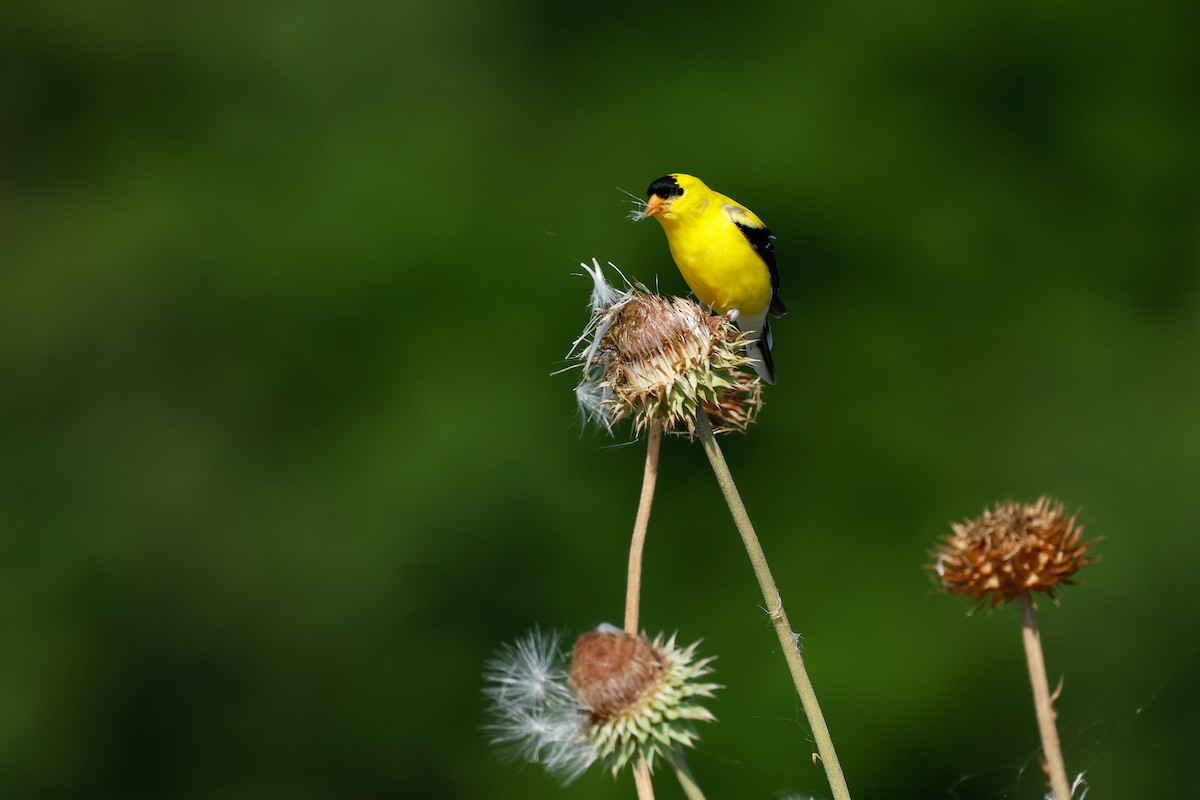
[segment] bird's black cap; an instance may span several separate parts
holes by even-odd
[[[683,194],[683,190],[673,176],[667,175],[652,182],[647,189],[647,198],[656,194],[665,199]]]

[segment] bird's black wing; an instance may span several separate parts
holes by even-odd
[[[734,223],[769,268],[772,288],[772,297],[768,312],[775,317],[781,317],[787,313],[787,308],[779,296],[778,291],[780,283],[773,242],[774,236],[768,228],[751,226],[736,221]]]

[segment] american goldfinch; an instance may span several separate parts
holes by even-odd
[[[771,334],[767,316],[782,317],[788,310],[778,295],[779,280],[771,232],[753,212],[729,198],[711,189],[696,177],[676,173],[657,179],[648,187],[646,208],[637,216],[656,218],[664,229],[672,256],[689,287],[701,302],[718,314],[729,314],[737,326],[753,339],[746,349],[759,376],[769,384],[775,384],[775,372],[771,354]]]

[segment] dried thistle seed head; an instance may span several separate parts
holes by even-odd
[[[582,365],[583,377],[575,392],[584,417],[609,429],[623,418],[632,417],[636,433],[658,419],[667,431],[693,435],[697,410],[704,409],[718,432],[743,430],[753,421],[762,405],[761,383],[750,366],[753,361],[743,353],[747,340],[727,317],[710,315],[706,309],[689,299],[660,297],[639,285],[630,285],[628,291],[615,290],[608,284],[597,261],[593,267],[582,265],[596,283],[591,298],[592,318],[571,352]]]
[[[994,607],[1025,592],[1041,591],[1053,598],[1056,584],[1073,584],[1072,575],[1094,559],[1088,552],[1091,542],[1081,542],[1084,529],[1065,515],[1062,504],[1043,496],[1034,504],[1022,504],[1006,500],[976,519],[952,525],[953,531],[933,554],[937,560],[928,568],[934,571],[936,580],[946,592],[974,597],[981,607],[987,605]]]
[[[694,660],[696,643],[681,649],[676,646],[674,636],[664,642],[662,635],[651,641],[643,635],[634,635],[604,624],[598,630],[582,635],[575,644],[569,676],[571,685],[587,714],[586,734],[601,759],[614,775],[629,762],[644,762],[652,770],[657,759],[676,749],[693,746],[698,737],[695,728],[696,721],[711,721],[715,718],[698,703],[699,698],[711,697],[719,685],[699,681],[710,672],[711,659]]]
[[[640,698],[653,691],[661,679],[666,667],[665,658],[643,637],[616,631],[597,631],[584,634],[575,643],[569,675],[571,685],[594,719],[607,722],[618,717]]]
[[[695,660],[695,644],[679,649],[673,636],[667,641],[628,634],[610,625],[602,625],[595,631],[584,635],[576,642],[569,667],[560,649],[561,636],[534,631],[514,645],[506,645],[486,665],[484,674],[493,743],[504,747],[509,754],[543,766],[568,784],[598,759],[615,774],[632,760],[653,767],[657,758],[696,742],[695,721],[713,721],[712,715],[698,703],[700,698],[712,697],[717,685],[700,680],[710,673],[711,658]]]
[[[762,397],[762,381],[756,373],[742,370],[738,370],[730,374],[731,385],[719,391],[714,401],[704,401],[704,408],[715,433],[742,432],[754,421],[763,404]]]

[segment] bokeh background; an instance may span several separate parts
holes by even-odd
[[[564,356],[584,323],[588,284],[577,263],[596,257],[668,292],[686,292],[657,225],[628,223],[629,198],[666,171],[690,171],[756,210],[775,231],[788,317],[775,324],[778,375],[757,426],[724,444],[779,581],[856,798],[1040,798],[1035,723],[1013,609],[969,616],[967,602],[935,594],[923,566],[938,537],[996,500],[1053,494],[1079,512],[1103,559],[1041,615],[1052,682],[1066,678],[1058,708],[1069,771],[1085,771],[1095,797],[1194,797],[1200,794],[1197,565],[1200,551],[1200,7],[1189,0],[1042,3],[565,3],[540,1],[161,3],[9,3],[0,17],[0,794],[14,798],[632,798],[632,783],[593,771],[564,790],[538,768],[499,761],[485,739],[480,670],[491,651],[538,624],[577,633],[622,616],[624,565],[645,445],[580,428]],[[667,441],[647,554],[644,625],[704,642],[726,686],[691,764],[710,797],[829,796],[746,559],[697,445]],[[682,796],[664,772],[659,797]]]

